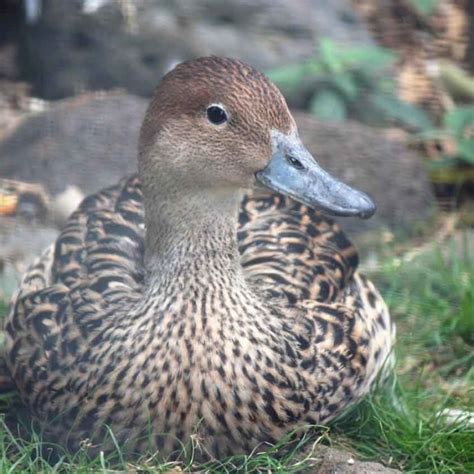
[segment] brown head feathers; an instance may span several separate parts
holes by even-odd
[[[212,143],[214,135],[220,143],[219,148],[232,146],[238,152],[238,142],[250,142],[256,145],[268,145],[270,130],[275,129],[287,133],[294,129],[295,125],[284,98],[275,85],[262,73],[238,60],[211,56],[200,58],[179,64],[163,78],[155,92],[142,127],[140,141],[140,148],[142,152],[153,146],[159,133],[168,128],[174,129],[172,133],[176,138],[180,133],[180,124],[186,123],[186,140],[190,139],[189,134],[200,134]],[[206,110],[213,104],[221,106],[228,115],[225,133],[215,134],[215,127],[210,127],[206,117]]]

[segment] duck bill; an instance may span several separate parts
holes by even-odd
[[[340,216],[358,216],[362,218],[368,218],[372,216],[376,209],[375,205],[367,195],[339,181],[321,168],[310,153],[306,149],[297,135],[285,135],[279,132],[274,132],[272,138],[273,152],[271,160],[264,169],[256,173],[257,180],[266,187],[292,198],[312,208],[321,210],[328,214]]]

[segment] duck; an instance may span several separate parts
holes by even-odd
[[[42,430],[44,438],[70,450],[87,449],[91,454],[113,450],[117,443],[127,455],[141,454],[150,449],[170,459],[196,439],[202,456],[220,457],[268,446],[301,427],[326,424],[370,391],[388,363],[394,340],[394,329],[386,304],[374,285],[357,271],[358,253],[340,228],[326,215],[370,217],[376,208],[369,196],[337,180],[322,168],[301,142],[294,120],[280,91],[264,74],[238,60],[213,56],[182,62],[163,77],[152,98],[141,127],[138,149],[138,173],[86,198],[69,219],[56,241],[48,247],[22,278],[6,319],[3,363],[9,377],[1,376],[0,383],[13,385],[33,421]]]

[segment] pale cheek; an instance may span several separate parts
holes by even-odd
[[[255,164],[256,168],[255,171],[257,171],[261,170],[267,166],[272,157],[272,149],[270,144],[267,145],[269,146],[262,146],[258,151],[258,153],[255,159]]]

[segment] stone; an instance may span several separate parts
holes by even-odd
[[[356,460],[351,453],[330,447],[322,446],[317,446],[311,456],[314,460],[305,472],[309,474],[399,474],[401,471],[387,467],[377,462],[369,462]]]
[[[116,182],[125,175],[136,172],[136,158],[139,129],[147,106],[147,100],[133,96],[119,93],[87,94],[53,105],[45,112],[28,116],[0,145],[0,177],[42,184],[51,196],[56,197],[67,191],[67,187],[74,186],[87,195]]]
[[[296,113],[295,118],[303,141],[315,158],[324,168],[343,181],[369,194],[377,206],[377,213],[367,221],[356,218],[343,218],[338,220],[349,235],[380,229],[384,229],[404,237],[414,236],[435,215],[436,202],[422,157],[413,151],[409,150],[403,142],[380,129],[376,129],[356,122],[332,123],[322,122],[305,113]]]

